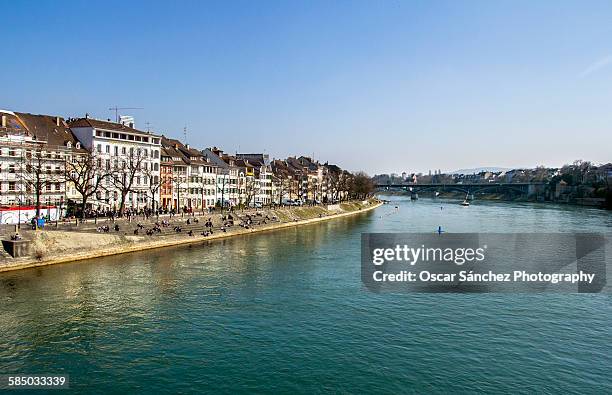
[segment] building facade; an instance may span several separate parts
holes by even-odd
[[[79,143],[62,117],[46,115],[39,115],[0,110],[0,205],[9,206],[37,206],[39,210],[43,207],[42,216],[45,212],[44,207],[53,206],[58,207],[60,214],[65,209],[68,200],[75,191],[65,181],[66,162],[73,160],[74,156],[84,152]]]
[[[98,159],[100,171],[105,173],[104,187],[94,198],[91,203],[92,208],[117,210],[122,207],[135,209],[152,208],[159,207],[161,144],[161,137],[120,123],[86,118],[70,120],[69,126],[84,148]]]

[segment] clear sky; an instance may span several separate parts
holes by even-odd
[[[0,108],[26,112],[75,116],[114,117],[108,108],[115,105],[145,109],[128,111],[142,130],[149,121],[153,131],[180,138],[186,124],[189,143],[202,148],[217,145],[231,152],[266,152],[276,158],[304,153],[352,170],[364,170],[370,173],[441,170],[486,166],[516,167],[542,165],[558,166],[576,159],[612,162],[612,1],[301,1],[187,2],[59,1],[3,1],[1,7]]]

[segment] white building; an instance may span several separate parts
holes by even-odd
[[[87,118],[71,120],[69,124],[74,134],[83,146],[97,157],[100,169],[113,177],[107,177],[103,184],[104,188],[92,201],[92,208],[111,209],[120,209],[122,191],[125,195],[125,208],[132,208],[137,209],[159,207],[160,161],[161,136],[138,130],[132,127],[118,123]]]
[[[242,195],[240,190],[241,186],[245,184],[245,175],[236,164],[236,158],[225,153],[219,149],[214,147],[203,150],[202,153],[209,163],[215,167],[216,175],[216,193],[215,200],[216,204],[221,205],[221,204],[235,206],[240,204]]]
[[[273,178],[270,159],[268,154],[237,154],[236,157],[247,161],[253,168],[253,179],[255,191],[254,199],[250,204],[270,205],[273,201]]]
[[[63,118],[55,116],[30,114],[0,110],[0,204],[6,206],[17,206],[21,207],[37,205],[42,215],[46,215],[49,210],[44,207],[58,207],[61,213],[66,206],[67,201],[71,194],[70,186],[66,186],[65,177],[66,163],[72,159],[74,155],[84,152]]]

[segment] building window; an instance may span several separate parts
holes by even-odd
[[[106,153],[110,153],[110,145],[106,145]]]
[[[118,146],[115,146],[114,149],[114,155],[117,156],[118,156],[118,151],[119,153],[118,148]]]
[[[100,153],[102,152],[102,148],[101,144],[98,144],[97,147],[97,152]]]

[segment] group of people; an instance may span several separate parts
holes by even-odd
[[[100,226],[96,228],[96,231],[99,233],[107,233],[110,231],[110,227],[107,225],[103,225],[105,226]],[[118,224],[115,224],[113,228],[115,232],[119,232],[120,228]]]
[[[269,221],[275,221],[279,219],[275,216],[264,215],[261,211],[254,214],[246,214],[244,218],[239,217],[240,221],[239,226],[245,229],[249,229],[255,225],[261,224],[265,224]],[[142,223],[137,223],[136,228],[133,233],[137,235],[144,231],[146,235],[151,236],[155,234],[161,234],[163,229],[171,226],[171,220],[165,219],[160,221],[156,221],[151,228],[146,228]],[[221,232],[227,232],[227,229],[234,226],[234,215],[229,213],[221,217],[221,226],[217,229]],[[203,236],[208,236],[212,235],[214,226],[212,217],[208,217],[204,223],[204,230],[199,234]],[[184,233],[190,236],[194,235],[193,229],[183,232],[183,225],[177,224],[172,227],[174,233]],[[196,216],[191,216],[185,220],[185,225],[199,224],[200,220]],[[110,228],[107,225],[98,227],[98,232],[108,232]],[[263,217],[255,221],[255,216]],[[114,228],[118,228],[117,224]]]

